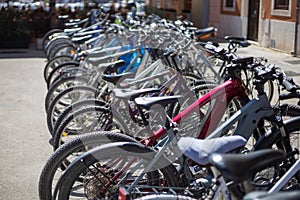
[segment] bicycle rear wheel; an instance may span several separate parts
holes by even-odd
[[[58,65],[51,69],[53,70],[49,73],[48,77],[47,84],[48,90],[49,88],[54,81],[58,79],[56,78],[60,76],[64,73],[61,72],[66,69],[76,68],[80,69],[79,68],[80,63],[75,61],[68,61],[70,62],[65,62]]]
[[[46,49],[45,48],[47,44],[53,35],[59,33],[64,33],[62,29],[53,29],[49,31],[43,36],[42,41],[42,47],[45,52],[46,52]]]
[[[68,77],[63,77],[53,83],[49,89],[45,98],[45,110],[47,111],[52,101],[59,93],[68,88],[72,87],[76,85],[88,85],[89,81],[89,79],[88,77],[84,77],[78,76],[79,77],[73,76],[69,76],[71,77],[66,76]]]
[[[90,106],[88,107],[84,107],[74,112],[65,119],[58,127],[58,128],[53,130],[53,144],[54,150],[63,144],[73,139],[79,135],[94,131],[106,130],[112,122],[112,116],[110,110],[104,107],[98,106]]]

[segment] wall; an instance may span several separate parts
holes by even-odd
[[[295,30],[296,12],[296,0],[292,0],[291,12],[291,16],[277,16],[271,14],[272,0],[265,0],[261,2],[261,21],[259,25],[260,29],[259,36],[259,44],[265,47],[269,47],[285,51],[285,52],[290,53],[293,51],[294,47]],[[300,55],[300,25],[298,25],[298,45],[297,43],[298,51],[298,55]]]
[[[227,35],[238,36],[240,36],[244,35],[243,32],[243,26],[242,19],[240,16],[236,16],[220,14],[220,21],[218,31],[218,35],[219,37],[223,37]]]
[[[234,11],[230,11],[226,10],[223,9],[223,0],[221,0],[220,7],[220,11],[218,31],[218,35],[219,37],[223,37],[227,35],[240,36],[245,36],[247,33],[247,16],[245,16],[248,12],[248,6],[241,0],[236,0],[235,9]]]
[[[193,0],[192,2],[191,13],[191,17],[194,24],[195,25],[200,28],[205,28],[208,26],[209,16],[209,0],[200,0],[202,1],[197,0]]]
[[[274,48],[280,50],[290,53],[293,51],[294,47],[295,22],[287,22],[280,20],[275,20],[265,19],[267,20],[262,20],[260,24],[260,28],[262,31],[260,32],[259,43],[261,46],[266,47]],[[298,55],[300,55],[300,25],[298,25],[298,45],[297,43],[298,51]]]
[[[219,0],[210,0],[209,11],[209,20],[208,24],[209,26],[213,26],[219,29],[220,17],[221,5],[221,1]]]

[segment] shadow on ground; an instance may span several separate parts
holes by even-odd
[[[30,49],[0,49],[0,58],[46,58],[44,52],[42,50]]]

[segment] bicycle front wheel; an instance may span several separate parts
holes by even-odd
[[[299,141],[300,127],[300,117],[294,117],[284,122],[287,138],[282,136],[280,131],[277,127],[270,133],[262,135],[258,140],[253,149],[254,151],[258,150],[270,148],[281,149],[286,151],[287,155],[293,155],[291,151],[297,148],[298,150],[300,145]],[[290,163],[288,162],[280,167],[276,166],[271,167],[256,174],[252,183],[255,183],[255,186],[262,190],[264,189],[267,190],[275,183],[277,176],[282,176],[285,171],[289,169],[294,160],[289,158]],[[238,186],[231,189],[232,193],[240,200],[245,194],[242,188]],[[287,185],[284,189],[291,188],[295,186],[298,187],[299,177],[299,173],[296,178]],[[296,114],[291,112],[285,114]]]
[[[174,166],[169,163],[169,161],[162,157],[158,160],[154,166],[144,174],[141,174],[149,162],[151,162],[156,153],[153,149],[141,145],[137,143],[121,143],[117,142],[95,148],[78,157],[65,171],[56,186],[57,196],[59,200],[71,199],[75,199],[79,196],[89,199],[118,199],[118,188],[127,185],[132,184],[140,174],[142,178],[137,184],[143,186],[147,185],[154,186],[168,186],[175,187],[180,185],[179,176]]]
[[[115,132],[110,132],[102,131],[100,132],[94,132],[88,133],[84,135],[79,136],[73,140],[65,144],[56,150],[50,157],[47,161],[44,167],[40,176],[39,185],[39,195],[40,199],[47,200],[52,200],[52,190],[54,190],[57,181],[69,164],[84,152],[97,146],[113,142],[121,141],[136,142],[136,140],[124,134],[119,133]]]

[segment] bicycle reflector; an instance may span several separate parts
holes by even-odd
[[[129,200],[129,194],[127,190],[125,188],[121,187],[119,189],[119,193],[118,200]]]

